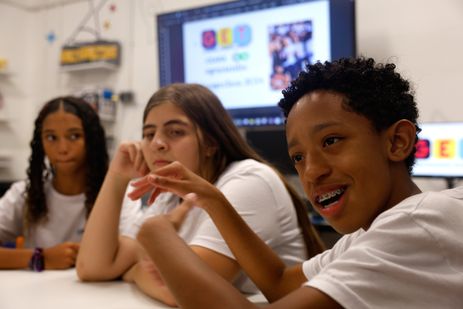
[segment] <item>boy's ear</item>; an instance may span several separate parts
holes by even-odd
[[[398,121],[392,125],[387,129],[388,145],[388,153],[389,159],[396,162],[405,160],[409,156],[413,149],[415,145],[416,139],[416,127],[411,121],[404,119]]]

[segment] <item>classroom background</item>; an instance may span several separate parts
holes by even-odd
[[[212,4],[226,1],[192,0],[161,1],[157,0],[108,0],[100,11],[97,20],[104,38],[120,42],[123,51],[120,64],[116,69],[106,68],[87,72],[67,71],[60,68],[59,58],[62,46],[69,40],[78,25],[90,12],[89,6],[98,5],[99,1],[77,0],[0,0],[0,59],[7,59],[5,69],[0,72],[0,89],[3,99],[0,108],[0,181],[6,183],[25,178],[28,157],[30,153],[29,145],[34,119],[39,108],[47,100],[58,95],[81,93],[86,89],[104,91],[109,87],[115,94],[126,94],[130,97],[117,101],[115,111],[109,106],[107,112],[110,116],[102,119],[108,135],[110,147],[115,147],[120,141],[140,138],[142,113],[144,105],[153,92],[159,88],[156,19],[157,14]],[[459,0],[355,0],[356,54],[374,58],[380,62],[395,62],[404,76],[412,81],[420,111],[420,122],[449,121],[463,121],[463,93],[461,89],[463,78],[463,3]],[[444,179],[418,178],[417,183],[424,190],[441,190],[447,185]],[[84,31],[78,34],[83,38],[91,38],[92,34]],[[287,175],[297,185],[297,176]]]

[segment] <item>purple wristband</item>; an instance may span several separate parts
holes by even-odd
[[[34,252],[29,262],[29,268],[34,271],[39,272],[43,271],[44,269],[44,262],[43,249],[38,247],[34,249]]]

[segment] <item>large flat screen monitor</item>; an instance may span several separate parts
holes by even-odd
[[[422,129],[418,136],[419,140],[417,144],[416,163],[413,169],[413,176],[424,177],[463,178],[463,122],[437,122],[435,123],[423,123],[419,125]]]
[[[249,144],[263,157],[277,168],[281,173],[290,175],[291,174],[296,174],[295,168],[289,156],[285,132],[281,127],[274,127],[270,128],[265,128],[265,130],[257,129],[252,129],[246,130],[245,137]]]
[[[159,77],[161,86],[176,82],[199,83],[211,89],[220,99],[238,126],[269,126],[280,125],[284,122],[277,104],[281,96],[281,90],[288,86],[306,64],[345,57],[355,56],[355,17],[353,0],[240,0],[157,15],[159,59]]]

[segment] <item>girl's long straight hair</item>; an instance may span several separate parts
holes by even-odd
[[[217,149],[209,164],[205,163],[206,157],[203,153],[199,155],[202,161],[200,167],[207,166],[213,167],[206,170],[200,171],[201,176],[213,184],[231,162],[247,159],[253,159],[268,165],[273,168],[284,184],[293,201],[299,224],[304,240],[308,257],[311,257],[323,251],[325,247],[309,219],[307,207],[294,189],[277,170],[254,151],[240,134],[227,111],[225,110],[218,97],[207,88],[198,84],[187,84],[175,83],[160,89],[149,100],[145,108],[143,116],[144,123],[151,109],[164,103],[169,102],[180,108],[201,132],[207,145],[214,145]]]

